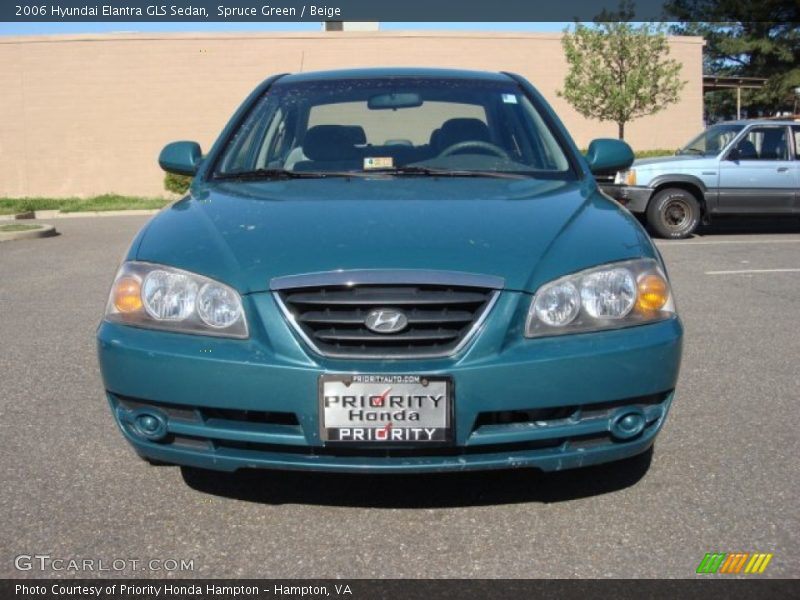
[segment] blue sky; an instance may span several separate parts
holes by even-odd
[[[0,35],[29,35],[126,32],[231,32],[242,31],[246,32],[269,31],[283,32],[302,31],[320,31],[322,25],[316,22],[266,23],[162,22],[78,22],[74,23],[56,22],[7,23],[0,23]],[[382,22],[380,26],[381,31],[415,30],[526,32],[561,32],[568,23],[561,22]]]

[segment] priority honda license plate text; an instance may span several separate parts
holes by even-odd
[[[321,435],[326,442],[387,443],[417,444],[422,443],[444,443],[451,440],[451,384],[447,378],[412,375],[329,375],[321,377],[320,392]]]

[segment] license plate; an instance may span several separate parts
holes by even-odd
[[[321,434],[323,441],[332,443],[411,444],[446,443],[452,441],[452,383],[448,378],[411,375],[325,375],[320,378],[320,400]]]

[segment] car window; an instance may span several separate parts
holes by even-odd
[[[788,160],[788,146],[786,138],[786,128],[781,126],[773,127],[755,127],[749,130],[743,138],[737,142],[736,148],[738,160]]]
[[[792,126],[792,130],[794,142],[794,156],[795,160],[800,160],[800,126]]]
[[[486,109],[483,105],[448,102],[429,101],[414,109],[412,115],[409,110],[369,110],[367,101],[318,105],[311,107],[308,122],[308,129],[320,125],[341,125],[361,127],[364,131],[367,144],[375,146],[396,144],[420,146],[429,142],[432,134],[444,121],[454,118],[465,119],[473,119],[487,124]]]
[[[495,172],[528,175],[574,177],[565,151],[545,117],[514,82],[427,78],[376,78],[369,79],[320,81],[277,84],[263,97],[228,141],[214,174],[222,176],[263,169],[310,173],[325,172],[349,172],[417,170]]]
[[[741,124],[719,124],[711,127],[696,137],[676,152],[677,155],[699,155],[710,156],[719,154],[739,133],[745,127]]]

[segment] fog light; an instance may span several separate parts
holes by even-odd
[[[639,409],[625,409],[618,414],[612,421],[610,430],[613,436],[618,439],[630,439],[640,434],[643,430],[646,424],[646,419],[644,413]]]
[[[167,433],[167,418],[159,411],[147,408],[148,409],[140,409],[134,412],[131,416],[130,422],[132,423],[135,433],[152,441],[158,441],[164,438]]]
[[[154,416],[147,414],[141,415],[137,418],[137,426],[144,432],[150,434],[158,430],[159,426],[159,421]]]

